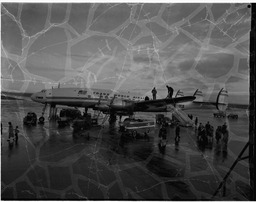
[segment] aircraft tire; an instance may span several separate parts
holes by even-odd
[[[135,129],[132,133],[133,138],[135,139],[137,135],[137,131]]]
[[[39,119],[39,123],[44,123],[45,119],[44,117],[40,117]]]

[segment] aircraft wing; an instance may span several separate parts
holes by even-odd
[[[180,103],[182,103],[192,101],[196,99],[196,97],[192,96],[186,96],[182,97],[168,98],[163,99],[151,100],[139,101],[141,102],[134,103],[134,108],[137,110],[144,110],[152,106],[157,107],[161,107],[165,106],[169,104],[173,104],[175,107],[175,104]]]

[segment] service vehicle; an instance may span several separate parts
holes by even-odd
[[[70,124],[74,119],[82,117],[81,113],[78,109],[74,109],[68,108],[67,109],[63,109],[60,111],[59,118],[58,122],[59,126],[66,126]]]
[[[238,115],[233,113],[231,113],[226,117],[233,119],[238,119]]]
[[[142,138],[149,139],[148,133],[149,134],[151,130],[155,128],[155,122],[151,120],[135,119],[126,118],[120,126],[120,131],[121,131],[123,135],[129,136],[134,139]]]
[[[219,111],[215,113],[213,113],[213,114],[215,118],[225,118],[226,117],[226,113],[223,111]]]
[[[33,112],[28,112],[26,116],[24,117],[23,122],[24,125],[36,125],[37,123],[37,115]]]

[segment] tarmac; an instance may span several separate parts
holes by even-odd
[[[158,148],[158,135],[159,127],[152,129],[149,134],[149,140],[141,138],[136,140],[123,135],[119,132],[118,123],[111,125],[107,122],[103,126],[96,126],[89,130],[74,134],[71,127],[59,128],[55,122],[47,122],[43,125],[28,127],[21,127],[18,143],[11,147],[7,141],[7,128],[3,129],[1,155],[1,200],[9,200],[49,199],[56,200],[68,199],[109,200],[203,200],[249,200],[249,169],[248,159],[239,162],[226,182],[225,189],[221,188],[217,195],[213,196],[223,178],[248,140],[248,118],[238,119],[238,121],[212,118],[211,110],[199,112],[190,112],[199,116],[199,122],[207,123],[205,117],[215,126],[228,122],[230,133],[230,139],[228,145],[228,153],[222,153],[221,144],[213,143],[212,147],[208,145],[204,148],[200,148],[197,142],[196,133],[193,127],[181,127],[180,141],[177,146],[174,141],[175,135],[175,127],[168,127],[167,144],[164,154]],[[248,155],[248,150],[244,155]],[[142,116],[149,117],[147,114]]]

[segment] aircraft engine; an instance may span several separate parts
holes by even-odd
[[[107,104],[101,104],[97,105],[93,108],[96,110],[98,110],[103,112],[107,112],[111,109],[110,108]]]
[[[119,110],[128,111],[133,110],[133,106],[134,106],[132,102],[128,100],[114,99],[109,105],[111,109],[115,110]]]
[[[218,94],[217,96],[216,103],[216,108],[221,111],[225,111],[227,109],[228,105],[228,92],[226,89],[225,91],[223,87]]]

